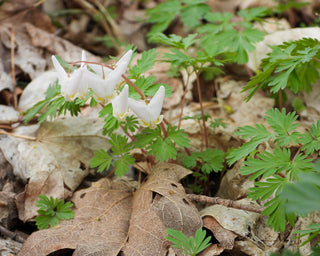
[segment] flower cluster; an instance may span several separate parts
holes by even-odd
[[[163,116],[160,115],[165,95],[165,90],[164,86],[160,86],[160,88],[149,102],[145,101],[137,101],[129,98],[129,87],[124,81],[123,76],[132,57],[132,50],[130,50],[111,68],[98,64],[86,63],[85,51],[82,52],[81,65],[78,69],[70,73],[67,73],[57,60],[55,56],[52,56],[53,64],[58,74],[59,80],[61,87],[61,93],[67,101],[72,101],[77,98],[83,99],[86,98],[90,90],[94,92],[93,96],[98,103],[105,104],[112,103],[114,117],[121,121],[125,120],[129,113],[129,107],[140,119],[140,123],[145,127],[155,128],[157,124],[162,122]],[[88,66],[95,72],[92,72],[87,68]],[[120,90],[123,84],[125,84],[121,91]]]

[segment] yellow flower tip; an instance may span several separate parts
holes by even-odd
[[[155,121],[147,122],[143,120],[140,120],[140,124],[144,127],[149,127],[151,129],[155,129],[159,123],[160,124],[163,120],[163,115],[160,115]]]

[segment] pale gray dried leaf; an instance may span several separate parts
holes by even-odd
[[[19,119],[19,112],[18,112],[12,107],[4,105],[0,105],[0,124],[11,124],[17,122]]]
[[[44,256],[62,249],[76,249],[73,255],[82,256],[86,256],[90,255],[99,256],[106,256],[104,255],[116,256],[127,239],[127,234],[132,205],[131,206],[132,197],[132,193],[127,191],[126,187],[120,184],[112,182],[104,178],[92,185],[92,187],[75,192],[71,200],[74,204],[74,219],[61,221],[59,225],[53,228],[38,231],[33,233],[25,242],[19,254],[21,256]]]
[[[260,214],[252,212],[231,208],[226,207],[221,205],[214,205],[203,209],[200,213],[202,217],[207,216],[211,216],[215,218],[221,226],[243,237],[247,237],[250,233],[253,227],[260,216]],[[243,199],[236,201],[244,205],[258,206],[257,204],[248,199]]]
[[[30,219],[36,216],[36,210],[35,203],[39,195],[44,193],[55,198],[64,198],[68,196],[70,192],[76,189],[83,179],[88,173],[88,169],[91,159],[94,155],[94,151],[102,149],[107,151],[110,147],[107,138],[102,135],[103,120],[99,119],[69,118],[67,119],[58,119],[52,122],[43,122],[37,131],[37,126],[32,126],[20,127],[15,132],[21,135],[31,136],[36,133],[35,140],[28,140],[7,136],[0,136],[0,146],[6,158],[13,167],[15,176],[16,175],[25,181],[30,180],[25,192],[21,194],[18,206],[19,210],[19,217],[25,221]]]

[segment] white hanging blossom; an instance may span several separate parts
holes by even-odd
[[[123,89],[118,96],[117,96],[112,100],[113,112],[113,116],[117,118],[120,121],[124,121],[125,119],[128,115],[128,102],[129,88],[127,84],[126,84]]]
[[[90,88],[94,91],[95,95],[94,96],[97,101],[103,103],[108,103],[116,94],[116,90],[119,85],[121,85],[122,80],[122,76],[126,71],[128,65],[130,61],[132,54],[132,50],[129,50],[117,63],[114,70],[111,70],[105,67],[101,67],[100,65],[92,64],[89,65],[97,74],[92,73],[87,76],[90,86]]]
[[[163,119],[163,115],[160,115],[165,95],[165,86],[161,86],[147,105],[145,102],[136,101],[130,98],[128,100],[128,104],[130,109],[140,118],[140,122],[142,126],[147,127],[154,129],[157,125],[157,124],[161,123]]]
[[[59,83],[61,86],[61,93],[67,101],[72,101],[77,97],[82,99],[86,97],[88,92],[88,86],[86,78],[87,74],[90,73],[86,68],[84,63],[82,63],[80,68],[69,74],[63,68],[58,61],[55,56],[52,56],[52,61],[55,68],[58,74],[59,79]],[[86,61],[85,51],[82,51],[82,61]]]

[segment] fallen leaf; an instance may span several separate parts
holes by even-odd
[[[74,204],[74,211],[75,215],[74,219],[61,221],[59,225],[53,228],[38,231],[29,236],[18,255],[23,256],[44,256],[63,249],[75,249],[73,255],[82,256],[87,256],[92,255],[99,256],[112,255],[116,256],[119,252],[126,240],[131,210],[132,193],[120,183],[116,183],[104,178],[93,184],[92,187],[75,192],[71,200]]]
[[[167,227],[181,231],[188,236],[193,236],[196,230],[202,226],[202,222],[197,210],[187,198],[182,186],[178,181],[191,172],[181,166],[167,163],[161,163],[156,166],[142,187],[135,192],[133,202],[133,209],[130,221],[129,237],[128,241],[123,250],[124,255],[157,255],[162,256],[167,255],[170,244],[165,238],[167,235],[165,231]]]
[[[211,230],[214,235],[214,236],[219,242],[224,249],[230,250],[233,248],[235,239],[237,236],[236,234],[229,230],[222,227],[219,223],[214,217],[208,215],[203,217],[203,226],[210,230]]]
[[[22,135],[33,136],[37,132],[36,140],[32,141],[8,136],[0,136],[0,146],[6,158],[13,167],[15,175],[25,181],[30,180],[24,193],[19,195],[18,205],[19,213],[19,218],[24,221],[29,220],[36,216],[36,210],[35,203],[38,199],[38,195],[43,194],[57,198],[65,198],[70,195],[70,192],[74,191],[88,173],[88,169],[91,159],[94,155],[95,150],[103,149],[107,151],[109,148],[108,139],[102,135],[103,120],[98,119],[70,118],[66,119],[58,119],[52,122],[43,122],[40,127],[36,126],[22,126],[16,129],[15,133]]]
[[[200,213],[202,217],[209,216],[215,218],[222,227],[231,231],[243,237],[248,237],[253,227],[260,216],[260,214],[252,212],[230,208],[220,205],[214,205],[203,209]],[[236,201],[242,204],[247,205],[252,205],[256,206],[258,204],[248,199],[243,199]]]

